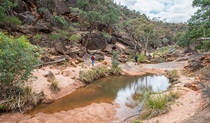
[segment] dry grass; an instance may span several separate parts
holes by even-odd
[[[177,93],[171,92],[167,93],[169,94],[154,94],[146,96],[146,100],[145,107],[141,115],[140,114],[140,119],[147,119],[163,114],[168,112],[170,108],[170,106],[175,100],[176,99],[179,97]]]

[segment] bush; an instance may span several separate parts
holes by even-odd
[[[39,64],[39,54],[34,52],[38,50],[38,48],[30,44],[28,40],[23,36],[20,37],[16,39],[14,38],[10,38],[2,33],[0,31],[0,90],[1,96],[0,94],[0,99],[3,100],[9,101],[8,103],[4,103],[5,110],[10,110],[15,109],[19,104],[19,108],[23,107],[25,105],[29,102],[30,93],[32,92],[28,91],[27,92],[27,87],[26,85],[29,78],[32,77],[32,70],[36,68]]]
[[[56,16],[54,17],[55,19],[56,20],[62,24],[64,26],[68,25],[68,24],[65,19],[60,16]]]
[[[0,5],[0,23],[14,24],[19,25],[22,23],[18,18],[10,16],[7,14],[11,9],[12,8],[16,6],[17,5],[17,1],[11,0],[1,0]]]
[[[85,71],[81,71],[79,77],[81,81],[87,84],[91,83],[93,81],[98,79],[102,77],[104,77],[108,75],[120,75],[121,71],[122,71],[121,68],[114,68],[110,69],[104,68],[97,68],[89,71],[83,72]]]
[[[169,104],[170,106],[171,102],[175,102],[173,101],[178,98],[178,94],[173,92],[169,92],[168,94],[158,94],[146,95],[146,99],[145,108],[141,115],[140,114],[141,119],[144,119],[154,117],[158,115],[164,114],[165,113],[169,111]]]
[[[111,39],[113,37],[109,34],[104,32],[102,34],[104,35],[102,36],[108,39]]]
[[[113,53],[112,62],[112,68],[118,68],[119,63],[118,58],[118,54],[115,50]]]
[[[76,30],[73,26],[69,26],[69,30],[74,32]]]
[[[41,34],[35,34],[37,35],[33,36],[33,39],[41,41],[40,40],[42,39],[43,35]]]
[[[51,40],[55,40],[59,39],[59,35],[55,34],[50,34],[49,39]]]
[[[174,70],[170,71],[165,71],[168,73],[166,73],[171,83],[172,83],[178,80],[179,76],[178,75],[177,70]]]
[[[3,21],[5,23],[12,24],[19,25],[23,24],[21,23],[23,22],[16,17],[14,17],[8,16],[4,18]]]
[[[69,40],[74,42],[78,42],[81,38],[76,34],[75,34],[71,36],[70,36]]]
[[[142,62],[145,61],[146,57],[142,54],[139,54],[138,57],[138,62]]]

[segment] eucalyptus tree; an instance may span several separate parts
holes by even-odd
[[[192,7],[198,7],[198,9],[194,14],[188,21],[188,30],[186,31],[183,39],[180,43],[180,45],[185,46],[190,46],[188,45],[192,44],[196,43],[196,45],[199,45],[203,43],[197,40],[197,39],[201,37],[210,37],[210,5],[210,1],[208,0],[194,0],[192,5],[194,6]]]
[[[147,19],[145,16],[142,16],[138,18],[132,19],[128,22],[129,28],[129,30],[133,38],[138,42],[144,45],[143,47],[144,49],[144,55],[147,51],[148,43],[158,37],[159,33],[159,30],[157,29],[155,24]]]

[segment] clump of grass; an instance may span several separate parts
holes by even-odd
[[[69,26],[68,30],[69,28],[69,30],[74,32],[76,30],[73,26]]]
[[[138,57],[138,61],[141,62],[145,61],[146,60],[146,56],[142,54],[139,54]]]
[[[55,34],[50,34],[49,39],[51,40],[55,40],[59,39],[59,35]]]
[[[52,92],[58,92],[60,90],[58,86],[58,82],[56,81],[52,81],[50,85],[50,88]]]
[[[80,36],[76,35],[78,34],[74,34],[70,36],[69,40],[73,42],[77,42],[81,39]]]
[[[119,75],[121,73],[121,69],[119,68],[114,68],[110,69],[104,68],[95,68],[95,69],[84,72],[85,71],[80,71],[80,73],[79,77],[81,81],[87,84],[90,84],[91,82],[100,78],[103,77],[110,75]]]
[[[109,70],[109,74],[112,75],[120,75],[122,71],[123,70],[119,67],[115,67],[117,68],[112,68]]]
[[[171,83],[172,83],[178,80],[179,76],[178,75],[177,70],[174,70],[170,71],[166,71],[167,76],[169,79]]]
[[[136,119],[131,122],[133,123],[143,123],[143,122]]]
[[[172,102],[174,102],[175,99],[178,98],[178,94],[173,92],[171,92],[167,94],[157,94],[147,95],[146,98],[145,108],[141,115],[140,116],[141,119],[145,119],[154,117],[168,112],[170,107],[169,107]]]
[[[108,33],[103,32],[103,34],[102,32],[103,37],[110,39],[113,37]]]

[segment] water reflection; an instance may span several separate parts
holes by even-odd
[[[141,109],[141,105],[142,107],[145,92],[151,91],[156,92],[166,90],[169,86],[169,80],[164,76],[146,76],[144,77],[135,79],[134,82],[127,84],[128,85],[124,88],[121,88],[118,92],[115,101],[117,103],[120,105],[120,108],[117,108],[117,117],[121,119],[128,117],[130,115],[138,114]]]
[[[109,77],[103,78],[94,82],[94,83],[87,86],[83,88],[81,88],[66,96],[53,102],[52,104],[40,104],[28,113],[32,115],[40,112],[47,113],[52,113],[61,111],[65,110],[65,111],[83,107],[90,105],[93,103],[110,103],[114,101],[118,103],[120,106],[120,108],[117,108],[117,117],[122,118],[124,118],[129,115],[132,115],[139,112],[138,111],[141,103],[144,98],[144,92],[149,90],[156,91],[160,91],[165,90],[167,89],[169,85],[168,80],[166,77],[162,76],[147,76],[143,77],[123,76],[113,76]]]

